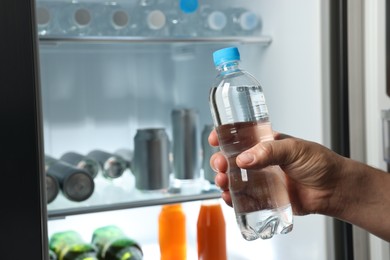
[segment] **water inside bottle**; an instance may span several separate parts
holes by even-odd
[[[229,167],[228,173],[229,183],[229,188],[239,227],[243,236],[247,240],[253,240],[259,238],[266,239],[270,238],[275,234],[285,234],[291,231],[293,226],[292,211],[287,191],[285,175],[279,166],[271,166],[260,169],[242,169],[237,166],[236,161],[237,155],[260,142],[274,139],[270,122],[260,122],[244,122],[222,125],[216,128],[219,138],[220,147],[228,161]]]

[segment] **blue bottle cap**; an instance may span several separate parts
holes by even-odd
[[[198,0],[180,0],[180,4],[179,4],[181,11],[183,11],[185,13],[192,13],[196,11],[198,7]]]
[[[221,64],[225,62],[237,60],[240,60],[240,55],[237,47],[230,47],[222,49],[221,49],[213,53],[213,57],[215,66],[219,66]]]

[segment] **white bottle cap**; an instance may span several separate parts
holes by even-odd
[[[222,12],[218,11],[213,11],[208,17],[207,21],[210,28],[210,29],[214,30],[219,31],[225,28],[227,21],[226,15]]]
[[[164,13],[162,11],[158,10],[154,10],[150,12],[147,17],[147,23],[150,29],[154,30],[158,30],[164,27],[166,22],[166,17]]]
[[[247,11],[242,14],[241,15],[239,21],[240,19],[240,25],[243,30],[253,30],[257,27],[259,22],[256,14],[250,11]]]

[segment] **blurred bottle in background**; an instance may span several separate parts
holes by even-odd
[[[75,231],[70,230],[68,231],[58,232],[53,234],[50,238],[49,243],[49,247],[56,255],[59,260],[98,260],[96,254],[97,252],[95,247],[91,244],[85,242],[80,235],[80,234]]]
[[[124,6],[114,1],[109,1],[111,2],[101,3],[99,7],[99,11],[96,18],[96,35],[105,36],[130,36],[136,34],[136,27],[135,20],[132,13],[130,11],[130,7]]]
[[[226,225],[221,206],[219,200],[209,200],[202,202],[199,213],[197,223],[197,237],[198,255],[198,259],[205,260],[227,260],[226,237]]]
[[[159,234],[158,232],[161,260],[183,260],[187,259],[186,234],[186,217],[181,205],[182,204],[170,204],[166,205],[163,205],[158,219],[159,225]]]
[[[232,35],[251,35],[257,32],[260,32],[262,25],[261,21],[257,14],[251,11],[244,8],[229,8],[226,12],[228,17],[227,32]]]
[[[168,16],[170,29],[170,35],[174,37],[193,37],[197,36],[198,30],[197,25],[199,17],[198,16],[198,7],[199,5],[198,0],[176,0],[172,2],[171,9]]]
[[[72,165],[47,155],[45,157],[45,165],[46,173],[55,177],[58,181],[62,192],[65,197],[70,200],[78,202],[83,201],[89,198],[92,194],[94,190],[94,183],[93,179],[89,173]]]
[[[58,195],[60,190],[60,186],[58,181],[56,177],[51,174],[46,172],[46,194],[47,204],[49,204],[53,201],[55,200]]]
[[[139,260],[143,259],[143,253],[141,248],[139,244],[134,240],[126,236],[122,230],[118,227],[113,225],[97,228],[93,233],[92,239],[92,243],[97,249],[99,259],[106,260]]]
[[[170,3],[166,1],[160,0],[139,0],[137,7],[137,19],[139,22],[139,35],[146,37],[165,37],[169,36],[169,24],[167,18],[167,12],[170,12]]]
[[[128,163],[120,156],[115,154],[100,150],[93,150],[88,153],[87,156],[95,160],[99,163],[102,170],[102,173],[104,177],[112,179],[120,177],[123,173],[127,167]]]
[[[92,178],[95,178],[99,172],[100,168],[100,167],[99,163],[95,160],[79,153],[75,152],[67,152],[60,157],[60,161],[61,160],[79,168],[84,170],[90,174]]]
[[[53,251],[49,249],[48,256],[49,256],[49,260],[57,260],[57,256],[54,251]]]
[[[97,4],[91,3],[84,3],[76,1],[72,1],[71,3],[66,3],[61,9],[58,13],[58,21],[60,33],[69,36],[86,36],[91,34],[95,26],[95,20]]]
[[[210,5],[206,4],[200,7],[200,13],[199,22],[197,23],[199,26],[199,35],[204,36],[221,36],[223,35],[227,25],[227,17],[225,13],[221,10],[214,9]]]
[[[41,36],[46,36],[55,33],[56,25],[56,17],[58,9],[58,4],[52,2],[44,1],[37,1],[36,4],[36,19],[38,31],[38,35]]]

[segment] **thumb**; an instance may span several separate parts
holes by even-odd
[[[297,150],[295,144],[296,143],[293,138],[288,138],[280,140],[273,141],[261,142],[249,149],[245,151],[238,156],[236,162],[239,168],[264,168],[271,165],[284,165],[291,164],[296,156]]]

